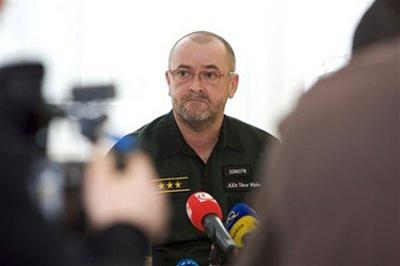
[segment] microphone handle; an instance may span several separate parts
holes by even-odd
[[[228,254],[234,251],[236,247],[234,240],[232,238],[226,230],[220,219],[215,215],[213,214],[209,214],[211,215],[206,215],[203,219],[203,224],[206,232],[208,236],[209,237],[218,245],[223,252],[224,254]]]
[[[214,243],[212,243],[209,256],[209,265],[207,266],[221,266],[222,264],[223,258],[221,249]]]

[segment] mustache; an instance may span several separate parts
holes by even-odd
[[[208,96],[201,92],[192,92],[188,94],[183,97],[183,100],[184,102],[192,100],[203,100],[209,102],[209,98]]]

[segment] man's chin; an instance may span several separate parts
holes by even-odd
[[[184,108],[192,111],[195,112],[198,110],[200,112],[205,112],[207,109],[209,105],[208,102],[201,100],[191,100],[186,102],[185,101]]]
[[[191,103],[186,103],[186,104],[183,109],[183,112],[189,116],[193,117],[197,117],[201,119],[201,117],[205,117],[209,116],[210,111],[208,108],[208,104],[207,104],[203,102],[189,102]]]
[[[192,124],[195,123],[203,123],[209,121],[212,115],[208,109],[206,108],[202,109],[198,109],[192,110],[194,109],[185,108],[187,109],[184,109],[182,113],[181,113],[184,119],[185,120],[190,123]]]
[[[188,112],[184,112],[184,116],[185,120],[192,122],[203,122],[209,120],[210,115],[209,114],[204,112],[200,113]]]
[[[199,131],[203,130],[209,126],[215,119],[215,118],[212,113],[211,113],[207,110],[203,112],[190,112],[190,111],[186,109],[187,110],[181,110],[181,112],[178,112],[179,116],[180,117],[182,122],[186,124],[194,130]]]

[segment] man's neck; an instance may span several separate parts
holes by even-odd
[[[182,135],[187,144],[191,147],[202,160],[206,164],[218,140],[223,120],[223,115],[215,120],[213,123],[204,128],[199,129],[199,128],[194,129],[189,125],[178,118],[174,114],[175,120]]]

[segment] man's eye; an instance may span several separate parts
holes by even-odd
[[[203,78],[210,80],[214,80],[218,78],[218,73],[214,71],[204,71],[202,77],[203,75]]]
[[[181,78],[184,78],[190,76],[190,72],[185,70],[180,70],[176,72],[176,75]]]

